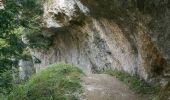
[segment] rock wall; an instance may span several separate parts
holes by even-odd
[[[22,59],[21,61],[20,59],[18,66],[19,64],[19,77],[21,80],[25,80],[29,78],[31,75],[35,73],[35,69],[34,69],[32,61]]]
[[[80,66],[84,72],[89,73],[97,73],[106,69],[114,69],[123,70],[129,73],[138,75],[143,78],[149,82],[153,82],[160,77],[170,75],[168,74],[170,59],[170,11],[169,7],[170,3],[168,0],[144,1],[144,3],[140,3],[140,0],[124,0],[120,1],[116,0],[105,0],[105,2],[102,0],[60,0],[50,0],[44,4],[44,24],[46,27],[44,31],[48,31],[51,37],[53,37],[53,42],[50,46],[48,50],[38,49],[32,49],[30,53],[41,61],[40,65],[35,63],[36,71],[38,71],[45,66],[54,63],[62,61]],[[154,12],[152,9],[148,7],[154,4]],[[159,6],[162,9],[158,10]],[[163,12],[160,10],[163,9]]]

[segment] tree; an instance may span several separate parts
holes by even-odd
[[[4,9],[0,9],[0,81],[1,79],[0,86],[0,93],[4,92],[2,91],[5,89],[9,90],[11,88],[12,84],[11,85],[12,80],[12,76],[10,72],[13,68],[17,68],[18,64],[18,60],[19,60],[23,57],[23,53],[25,46],[21,39],[20,28],[31,29],[39,26],[38,22],[39,18],[38,18],[41,13],[41,7],[38,5],[36,0],[3,0]],[[4,77],[4,73],[8,73],[7,76]]]

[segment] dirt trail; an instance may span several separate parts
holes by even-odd
[[[115,78],[111,76],[104,74],[90,74],[92,75],[88,75],[84,77],[83,78],[82,84],[84,88],[84,92],[82,97],[81,100],[148,100],[145,98],[143,98],[137,94],[136,94],[127,87],[129,86],[127,86]]]

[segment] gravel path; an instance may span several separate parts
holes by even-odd
[[[111,76],[104,74],[90,74],[92,75],[88,75],[84,77],[83,76],[82,82],[83,88],[84,86],[84,91],[83,95],[82,95],[80,100],[148,100],[144,98],[143,98],[137,94],[136,94],[127,87],[129,86],[127,86],[115,78]]]

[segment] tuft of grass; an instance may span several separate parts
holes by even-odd
[[[121,81],[128,85],[130,88],[131,89],[135,91],[136,93],[143,94],[149,94],[153,95],[158,93],[160,89],[161,88],[157,85],[153,86],[154,85],[150,85],[143,80],[137,76],[132,76],[129,74],[125,72],[116,70],[112,71],[114,70],[106,70],[108,71],[103,72],[112,76],[114,76],[120,80]]]
[[[23,85],[19,85],[15,88],[13,90],[8,99],[9,100],[77,100],[78,97],[82,90],[82,87],[80,83],[80,77],[84,75],[82,71],[76,67],[72,65],[61,63],[57,64],[55,64],[51,65],[45,69],[38,73],[34,75]]]

